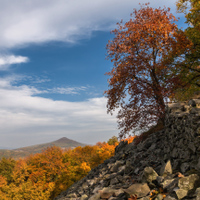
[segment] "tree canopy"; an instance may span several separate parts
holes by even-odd
[[[183,60],[181,64],[180,62],[181,68],[181,78],[183,82],[181,85],[181,88],[178,89],[176,93],[176,97],[181,100],[181,97],[186,99],[191,97],[192,94],[199,91],[200,83],[200,4],[199,0],[180,0],[178,1],[177,2],[177,8],[178,12],[182,12],[185,13],[186,21],[188,25],[188,26],[185,31],[186,36],[189,38],[192,43],[192,46],[190,47],[190,51],[188,51]]]
[[[174,88],[178,85],[180,78],[179,79],[180,70],[176,69],[175,66],[183,57],[191,45],[191,43],[187,38],[183,31],[179,30],[175,23],[176,19],[170,12],[170,9],[152,8],[147,3],[138,10],[135,9],[131,16],[132,18],[124,24],[122,20],[118,25],[118,28],[112,31],[115,36],[107,45],[108,58],[112,61],[114,66],[112,70],[106,74],[110,76],[109,83],[109,89],[104,93],[108,99],[107,108],[110,113],[116,109],[118,109],[118,120],[119,128],[121,129],[120,136],[124,136],[134,129],[139,129],[147,127],[158,121],[158,119],[164,120],[165,108],[165,100],[172,95]]]

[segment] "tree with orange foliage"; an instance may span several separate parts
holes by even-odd
[[[174,67],[173,60],[171,55],[176,53],[176,60],[181,59],[181,55],[185,52],[190,44],[183,32],[177,28],[177,26],[174,22],[178,20],[170,13],[170,9],[152,8],[146,4],[138,10],[134,9],[132,16],[134,18],[123,24],[123,22],[118,23],[118,28],[112,31],[116,37],[107,44],[108,59],[109,57],[114,64],[113,69],[106,74],[110,76],[109,83],[109,89],[104,93],[108,99],[107,108],[111,114],[115,109],[120,108],[117,118],[118,117],[119,128],[121,128],[120,137],[124,136],[134,129],[139,129],[147,127],[151,124],[157,122],[159,118],[164,122],[165,108],[165,100],[172,94],[175,87],[178,83],[178,71]]]

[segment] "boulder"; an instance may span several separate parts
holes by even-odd
[[[142,178],[144,182],[149,182],[149,183],[157,179],[158,175],[152,167],[145,167],[143,174],[143,178]]]
[[[124,190],[126,194],[127,193],[129,195],[137,196],[137,198],[141,198],[142,197],[147,196],[147,195],[150,191],[150,189],[147,183],[142,183],[144,184],[134,184],[129,187],[129,188]]]

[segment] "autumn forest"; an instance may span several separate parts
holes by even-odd
[[[57,196],[60,192],[65,190],[71,185],[75,182],[86,176],[89,171],[96,166],[102,163],[107,159],[114,155],[115,148],[118,143],[117,137],[112,137],[108,142],[100,143],[100,142],[93,146],[77,147],[73,149],[62,150],[61,148],[55,146],[44,149],[42,153],[38,153],[27,157],[23,159],[15,160],[11,158],[3,158],[0,162],[0,200],[20,200],[24,199],[35,200],[48,200],[52,199]],[[129,143],[133,141],[134,137],[129,137],[131,138],[126,139]]]

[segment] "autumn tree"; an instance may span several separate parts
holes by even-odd
[[[120,136],[124,136],[132,130],[137,128],[139,129],[147,127],[151,124],[157,122],[159,118],[164,122],[165,106],[165,101],[173,92],[174,88],[177,84],[179,79],[177,75],[179,71],[174,69],[174,59],[171,55],[176,54],[176,61],[182,58],[181,56],[187,49],[189,42],[183,32],[184,31],[179,30],[175,23],[176,19],[170,12],[170,9],[151,8],[147,3],[138,10],[134,9],[130,20],[124,24],[123,21],[118,24],[118,28],[112,31],[116,37],[107,43],[107,48],[108,56],[114,64],[113,69],[106,74],[110,76],[109,83],[109,89],[104,93],[108,99],[107,107],[109,112],[112,113],[115,109],[119,109],[118,114],[118,118],[119,128],[121,129]]]
[[[16,164],[16,161],[14,159],[10,158],[2,158],[0,162],[0,175],[4,176],[7,179],[8,183],[12,182],[13,180],[12,173]]]

